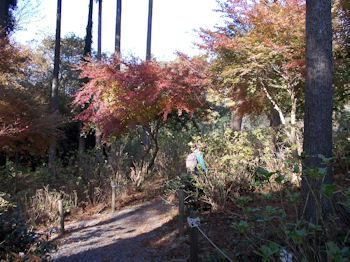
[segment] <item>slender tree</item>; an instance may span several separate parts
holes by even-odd
[[[102,6],[103,0],[98,0],[99,5],[98,16],[98,45],[97,56],[98,60],[101,60],[102,50]]]
[[[146,56],[146,60],[150,60],[151,58],[151,44],[152,26],[152,20],[153,4],[153,0],[149,0],[148,18],[148,22],[147,37],[147,43]]]
[[[117,0],[116,13],[116,26],[115,43],[115,52],[119,54],[120,54],[121,49],[120,49],[121,31],[121,18],[122,2],[121,0]]]
[[[54,64],[53,77],[51,91],[51,111],[54,112],[58,111],[58,97],[59,81],[58,77],[59,77],[60,55],[60,51],[61,29],[61,12],[62,0],[57,0],[56,26],[55,50],[54,60]],[[49,168],[50,172],[52,175],[56,175],[56,171],[54,165],[54,163],[56,159],[56,144],[55,142],[50,145],[49,152]]]
[[[99,5],[98,16],[98,43],[97,58],[99,62],[101,60],[102,52],[102,4],[103,0],[98,0]],[[97,149],[96,154],[96,158],[99,163],[101,160],[102,153],[101,150],[101,136],[99,127],[97,125],[96,129],[95,138],[95,145]]]
[[[93,0],[89,0],[89,4],[88,21],[86,29],[85,46],[84,45],[83,60],[84,60],[89,56],[91,55],[92,37],[92,29],[93,21],[92,23],[93,11]],[[79,134],[79,150],[78,148],[79,153],[79,157],[80,159],[82,154],[85,150],[85,138],[83,134],[82,133],[82,123],[80,123],[80,130],[81,130]],[[82,80],[84,83],[89,80],[85,79]]]
[[[93,20],[92,22],[93,10],[93,0],[89,0],[89,6],[88,21],[86,31],[85,43],[84,52],[83,56],[85,57],[89,55],[91,55],[92,37],[92,28]]]
[[[330,211],[330,202],[325,197],[321,196],[319,192],[322,185],[333,183],[333,175],[331,166],[325,165],[323,157],[328,158],[332,157],[332,87],[333,75],[332,52],[332,29],[331,6],[331,0],[306,0],[306,75],[305,98],[304,133],[304,140],[303,149],[306,155],[303,172],[302,185],[303,200],[304,204],[303,209],[305,218],[313,222],[319,221],[323,215]]]

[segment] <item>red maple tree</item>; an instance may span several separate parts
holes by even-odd
[[[0,133],[0,150],[10,149],[14,151],[20,151],[43,152],[47,147],[56,134],[56,124],[50,114],[48,114],[46,105],[42,103],[40,97],[35,95],[35,90],[22,85],[22,81],[25,77],[25,70],[30,60],[29,56],[26,52],[6,38],[1,38],[0,41]]]
[[[90,79],[76,94],[73,102],[75,109],[79,108],[83,109],[76,118],[84,122],[84,128],[89,129],[97,125],[105,140],[111,135],[120,135],[133,129],[139,125],[144,126],[162,116],[165,122],[169,113],[176,112],[181,115],[184,111],[190,115],[205,104],[203,95],[204,89],[209,84],[205,69],[205,63],[200,59],[191,59],[185,55],[179,54],[177,61],[169,64],[162,65],[154,60],[150,61],[140,61],[136,59],[126,60],[115,56],[102,62],[88,61],[81,66],[81,78]]]

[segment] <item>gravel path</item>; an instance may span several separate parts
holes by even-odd
[[[136,262],[161,261],[161,254],[157,254],[158,251],[146,245],[149,240],[155,238],[158,233],[159,236],[160,229],[167,229],[166,223],[173,219],[172,213],[169,208],[161,201],[154,202],[147,202],[139,205],[124,209],[113,214],[102,214],[96,219],[74,223],[66,227],[68,232],[62,239],[58,239],[58,248],[57,252],[51,254],[52,261],[107,261]]]

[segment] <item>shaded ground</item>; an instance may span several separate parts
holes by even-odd
[[[152,240],[160,239],[164,235],[169,233],[168,225],[174,218],[175,212],[171,212],[170,208],[160,200],[152,202],[148,202],[124,209],[112,214],[101,214],[96,218],[91,220],[74,223],[67,226],[67,233],[64,237],[56,239],[58,246],[58,251],[51,254],[52,261],[118,261],[129,262],[156,261],[165,261],[161,258],[166,254],[151,246]]]

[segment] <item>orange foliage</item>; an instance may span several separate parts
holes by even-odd
[[[24,71],[26,67],[26,63],[29,58],[17,47],[4,38],[0,40],[0,130],[0,150],[11,149],[17,151],[33,151],[40,152],[46,148],[55,134],[55,128],[56,124],[52,122],[52,117],[45,113],[46,107],[37,101],[33,91],[21,85],[21,79],[24,75]]]
[[[202,30],[201,37],[204,43],[199,46],[213,55],[212,73],[219,83],[219,88],[232,98],[238,101],[235,106],[239,108],[239,114],[258,112],[262,110],[266,103],[265,95],[268,91],[272,98],[281,103],[280,99],[290,92],[296,93],[302,91],[302,87],[305,64],[305,0],[289,0],[271,1],[249,0],[230,0],[221,2],[221,11],[226,18],[226,26],[221,28],[216,31]]]
[[[84,109],[77,117],[84,122],[85,130],[97,125],[106,138],[112,134],[121,134],[133,128],[137,125],[145,125],[157,119],[162,115],[165,122],[169,113],[176,112],[180,115],[184,111],[190,114],[204,105],[203,92],[205,87],[208,83],[207,77],[204,73],[204,65],[202,60],[196,59],[191,59],[184,55],[179,55],[178,61],[168,65],[161,65],[154,60],[141,62],[134,59],[128,61],[114,57],[104,62],[97,62],[89,61],[81,66],[81,78],[88,78],[89,82],[85,84],[75,96],[74,102],[75,108],[79,107]]]

